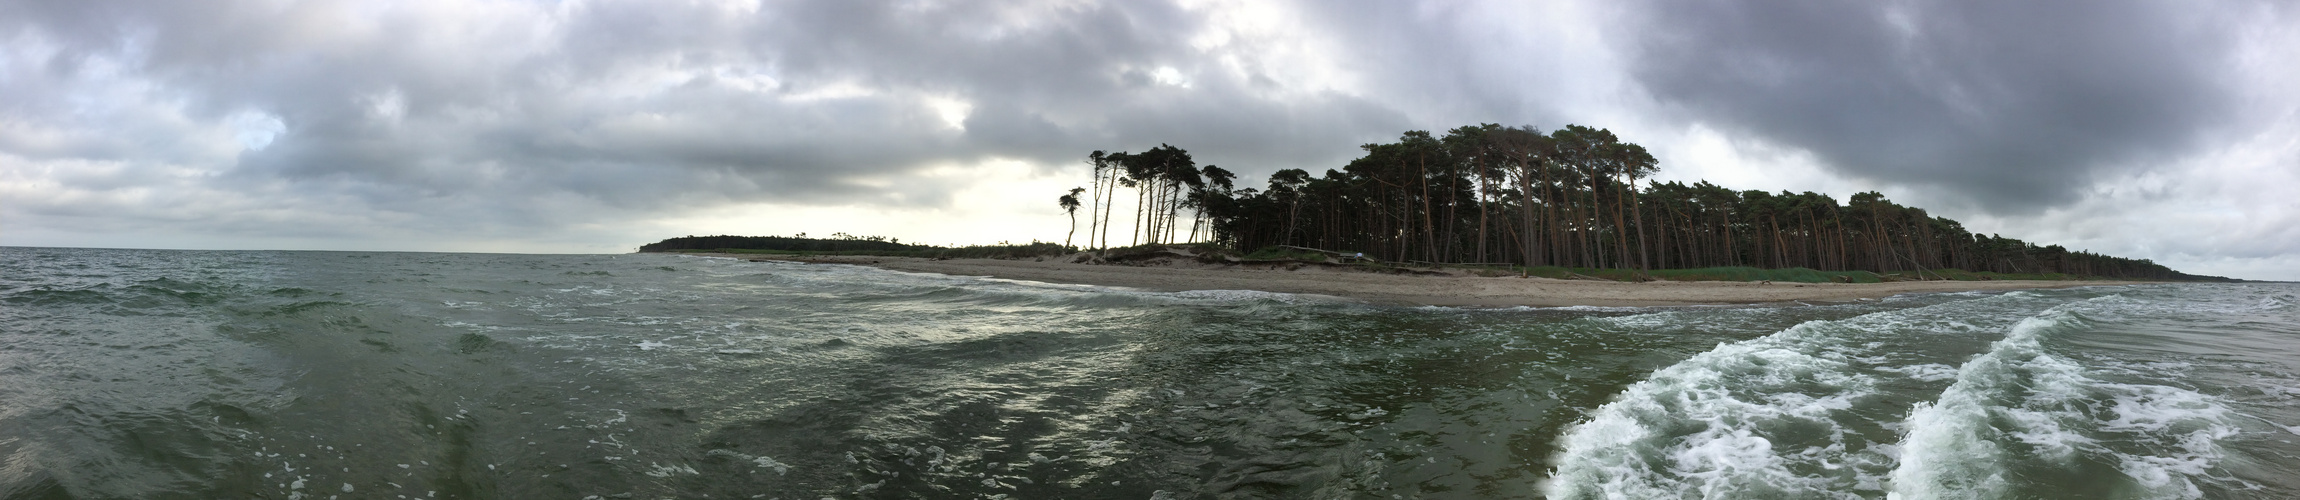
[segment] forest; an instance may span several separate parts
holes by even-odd
[[[1072,217],[1071,240],[1076,238],[1079,211],[1086,211],[1084,248],[1176,243],[1214,243],[1243,252],[1280,245],[1363,253],[1369,258],[1404,263],[1510,266],[1547,266],[1639,270],[1741,266],[1911,274],[1920,278],[1944,269],[2005,273],[2054,273],[2127,279],[2198,279],[2144,259],[2121,258],[1969,231],[1959,222],[1895,203],[1875,191],[1855,194],[1843,202],[1825,194],[1733,190],[1708,183],[1653,182],[1660,163],[1642,146],[1621,140],[1608,130],[1572,125],[1545,133],[1531,127],[1488,124],[1455,128],[1441,136],[1409,130],[1394,142],[1362,145],[1363,155],[1318,177],[1298,168],[1276,171],[1264,188],[1237,187],[1234,173],[1214,165],[1198,166],[1186,150],[1165,144],[1138,153],[1093,151],[1086,160],[1092,166],[1092,184],[1063,193],[1058,203]],[[1128,232],[1111,234],[1120,221],[1130,222]]]
[[[742,249],[799,252],[877,252],[910,251],[937,248],[929,246],[901,244],[899,240],[876,236],[855,236],[838,233],[829,238],[807,238],[804,233],[794,236],[691,236],[667,239],[639,247],[639,252],[703,251],[725,249]]]

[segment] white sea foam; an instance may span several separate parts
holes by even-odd
[[[699,475],[698,471],[689,466],[675,463],[670,465],[661,465],[650,461],[650,469],[644,472],[647,476],[662,478],[666,478],[678,475]]]
[[[2050,443],[2068,444],[2082,437],[2070,438],[2054,416],[2030,409],[2007,413],[1997,407],[1999,395],[2019,390],[2031,373],[2038,373],[2040,380],[2066,380],[2057,373],[2075,367],[2041,352],[2037,339],[2043,332],[2075,319],[2065,312],[2056,310],[2020,321],[1986,353],[1970,361],[1958,370],[1957,380],[1933,403],[1919,403],[1906,420],[1898,466],[1892,474],[1893,498],[1908,499],[2001,497],[2012,484],[2006,470],[2007,452],[1998,442],[2005,431],[1991,425],[1992,412],[2003,414],[2016,426],[2014,438],[2050,449]],[[2038,391],[2049,399],[2067,388]]]
[[[1610,324],[1618,328],[1635,329],[1659,329],[1676,325],[1681,315],[1668,312],[1656,312],[1654,313],[1629,315],[1612,317],[1590,318],[1590,321]]]
[[[2038,304],[2034,293],[1986,294],[1924,307],[1883,311],[1841,320],[1808,322],[1759,338],[1723,345],[1661,370],[1631,386],[1561,436],[1557,467],[1543,487],[1550,498],[1681,498],[1860,497],[1883,492],[1903,447],[1861,436],[1870,424],[1893,430],[1904,423],[1872,421],[1855,410],[1880,395],[1877,376],[1880,371],[1934,383],[1956,377],[1958,370],[1908,350],[1909,345],[1938,343],[1918,336],[1943,335],[1953,338],[1984,333],[1994,328],[1975,326],[2027,316]],[[1653,319],[1649,314],[1604,320],[1620,326],[1636,326]],[[1740,309],[1763,314],[1766,309]]]
[[[754,467],[773,470],[779,475],[786,475],[792,467],[776,460],[772,457],[761,455],[755,456],[726,449],[711,449],[706,452],[706,456],[721,456],[752,463]],[[847,458],[851,463],[856,461],[850,451]]]
[[[1759,339],[1723,345],[1660,371],[1630,387],[1562,437],[1558,467],[1544,487],[1549,498],[1649,498],[1802,496],[1806,495],[1851,496],[1847,490],[1867,481],[1842,464],[1866,459],[1848,455],[1836,414],[1852,407],[1855,400],[1875,392],[1872,378],[1847,368],[1846,362],[1799,352],[1801,346],[1833,339],[1830,322],[1809,322]],[[1826,436],[1827,442],[1781,450],[1781,429],[1805,429],[1805,434]]]
[[[1316,302],[1315,296],[1297,294],[1248,290],[1194,290],[1190,291],[1173,292],[1167,295],[1171,297],[1189,300],[1196,300],[1230,302],[1237,301],[1268,300],[1289,303]]]
[[[2194,481],[2207,475],[2223,457],[2220,441],[2236,434],[2238,429],[2228,421],[2229,410],[2214,398],[2189,390],[2162,386],[2129,384],[2099,384],[2115,400],[2098,424],[2102,432],[2116,434],[2123,440],[2134,442],[2146,454],[2112,451],[2122,471],[2160,498],[2200,499],[2203,495]]]
[[[2085,457],[2112,458],[2122,471],[2153,498],[2199,498],[2202,494],[2193,480],[2204,474],[2221,458],[2218,441],[2236,432],[2224,419],[2228,410],[2213,398],[2190,390],[2157,385],[2104,383],[2089,376],[2085,367],[2042,347],[2047,335],[2081,326],[2084,320],[2068,310],[2084,306],[2082,302],[2022,320],[1988,351],[1959,368],[1955,381],[1936,401],[1917,405],[1905,421],[1899,464],[1892,474],[1892,499],[1996,498],[2012,494],[2017,481],[2009,475],[2016,461],[2028,460],[2066,469]],[[2015,443],[2025,454],[2013,453]]]
[[[1606,312],[1634,312],[1648,310],[1652,307],[1605,306],[1574,305],[1570,306],[1540,307],[1520,306],[1518,307],[1527,310],[1550,311]]]

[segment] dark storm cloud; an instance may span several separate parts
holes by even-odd
[[[25,104],[122,99],[114,113],[12,104],[14,119],[77,131],[70,138],[38,144],[0,144],[9,154],[123,162],[150,173],[198,154],[140,159],[155,144],[187,136],[185,129],[247,113],[279,121],[281,132],[261,149],[229,154],[204,187],[261,198],[289,196],[336,208],[446,217],[440,229],[489,232],[512,226],[547,228],[602,213],[633,214],[734,202],[935,206],[950,203],[944,190],[904,181],[920,169],[1006,157],[1046,166],[1072,165],[1091,149],[1138,149],[1165,142],[1224,151],[1222,158],[1268,166],[1347,155],[1351,144],[1407,127],[1401,113],[1356,96],[1310,88],[1272,99],[1266,78],[1225,71],[1189,41],[1204,19],[1165,4],[769,2],[756,11],[738,3],[578,2],[563,4],[412,4],[100,2],[0,2],[0,35],[47,48],[40,73],[0,81],[27,90]],[[122,90],[119,96],[87,96],[89,85],[124,82],[149,83],[159,91]],[[569,194],[595,202],[591,211],[533,202]],[[946,122],[935,102],[965,111],[961,130]],[[172,120],[177,128],[144,130],[121,124]],[[1159,81],[1158,71],[1189,75],[1187,84]],[[85,210],[57,203],[28,210]]]
[[[1841,173],[1898,184],[1945,187],[1998,211],[2029,212],[2071,201],[2102,174],[2188,155],[2236,118],[2235,89],[2227,80],[2237,39],[2227,3],[2135,1],[2049,1],[1735,2],[1659,0],[1637,5],[1631,29],[1641,34],[1632,56],[1634,77],[1661,102],[1682,106],[1693,119],[1812,151]]]
[[[748,204],[931,225],[956,216],[1022,225],[1040,214],[1012,204],[974,211],[986,201],[1038,199],[1084,178],[1084,153],[1173,144],[1257,182],[1278,168],[1336,169],[1358,153],[1356,145],[1469,124],[1609,126],[1665,155],[1663,171],[1762,178],[1746,169],[1811,165],[1828,178],[1802,184],[1874,186],[1968,221],[2019,221],[2048,229],[2081,226],[2056,217],[2136,218],[2184,231],[2127,247],[2214,254],[2209,237],[2270,238],[2285,255],[2292,245],[2274,174],[2290,169],[2294,73],[2278,67],[2299,40],[2289,7],[2238,0],[2207,2],[1700,1],[1474,2],[1078,2],[497,0],[353,1],[0,0],[0,224],[0,236],[102,234],[101,245],[171,246],[160,234],[194,235],[201,241],[320,241],[339,249],[392,238],[440,243],[430,249],[494,249],[459,242],[576,242],[617,249],[666,225],[724,223],[726,208]],[[2140,233],[2124,222],[2096,234]]]

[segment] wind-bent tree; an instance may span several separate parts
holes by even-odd
[[[1065,240],[1064,246],[1069,247],[1075,235],[1076,223],[1076,214],[1081,205],[1079,195],[1087,190],[1075,186],[1068,193],[1058,197],[1058,204],[1070,218],[1070,230]]]

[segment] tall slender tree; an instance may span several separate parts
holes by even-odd
[[[1076,225],[1076,214],[1081,205],[1079,195],[1086,191],[1083,187],[1074,187],[1067,193],[1058,197],[1058,204],[1070,218],[1070,230],[1066,237],[1064,246],[1069,247],[1075,235]]]
[[[1090,202],[1087,207],[1090,221],[1089,230],[1089,240],[1086,246],[1092,248],[1097,248],[1096,242],[1101,224],[1101,216],[1104,192],[1103,186],[1104,178],[1107,168],[1106,155],[1104,151],[1097,150],[1089,153],[1088,160],[1092,171]]]

